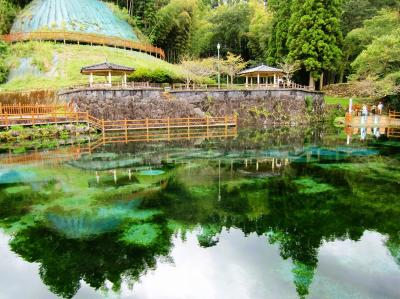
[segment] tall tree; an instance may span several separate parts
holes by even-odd
[[[167,55],[167,59],[172,62],[179,62],[180,58],[185,55],[189,46],[190,40],[193,30],[194,18],[197,16],[198,4],[197,0],[172,0],[169,4],[160,9],[157,14],[156,26],[153,28],[151,38],[154,43],[165,50]]]
[[[287,56],[289,51],[287,45],[288,32],[291,13],[292,0],[270,0],[268,4],[270,8],[274,13],[272,28],[272,34],[268,45],[269,45],[267,53],[268,58],[267,59],[268,64],[275,65],[283,58]]]
[[[211,53],[215,53],[217,44],[221,43],[221,54],[226,55],[228,51],[239,55],[246,59],[250,59],[251,55],[248,46],[248,36],[249,26],[250,10],[247,3],[240,1],[221,5],[214,10],[210,20],[212,27],[213,35],[211,39],[210,50]]]
[[[264,61],[267,55],[268,43],[272,33],[272,29],[273,15],[271,11],[267,7],[263,1],[257,0],[249,0],[250,14],[250,20],[248,36],[249,41],[248,45],[251,51],[252,58],[257,60]]]
[[[292,15],[290,19],[290,23],[287,43],[289,51],[288,57],[295,61],[300,61],[309,74],[309,83],[311,87],[315,86],[314,80],[319,77],[320,79],[320,87],[322,88],[324,77],[324,72],[337,70],[342,54],[341,48],[342,40],[342,36],[340,24],[341,10],[340,11],[341,0],[293,0],[292,7]]]
[[[12,25],[12,24],[17,12],[17,10],[16,6],[11,3],[10,1],[6,0],[0,0],[0,34],[3,34],[8,33]]]

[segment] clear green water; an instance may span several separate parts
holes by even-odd
[[[379,139],[369,136],[365,139],[354,136],[349,145],[342,131],[298,128],[240,132],[238,138],[225,140],[195,140],[170,143],[157,143],[105,146],[93,154],[59,163],[31,163],[14,166],[0,165],[0,298],[275,298],[400,298],[400,140],[391,140],[382,135]]]

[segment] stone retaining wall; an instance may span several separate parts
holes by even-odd
[[[302,90],[286,89],[260,90],[224,90],[202,91],[174,91],[166,92],[162,89],[120,90],[109,90],[100,89],[96,90],[76,90],[59,93],[59,99],[68,102],[73,101],[79,111],[88,111],[95,117],[107,119],[126,119],[191,117],[208,115],[217,116],[231,115],[237,113],[241,124],[248,125],[274,125],[285,124],[294,125],[302,123],[307,123],[322,116],[324,111],[323,93]]]

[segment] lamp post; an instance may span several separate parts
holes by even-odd
[[[217,58],[218,64],[217,66],[218,70],[218,89],[220,89],[220,65],[219,61],[220,55],[220,50],[221,46],[219,42],[217,45],[217,50],[218,56],[217,54],[218,60]]]

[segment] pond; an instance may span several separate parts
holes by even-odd
[[[75,146],[40,153],[34,152],[18,155],[3,153],[0,157],[0,298],[253,298],[400,298],[400,140],[377,132],[345,132],[341,129],[321,128],[277,128],[268,130],[241,130],[236,137],[106,145],[89,152]]]

